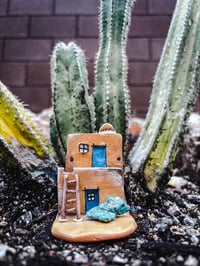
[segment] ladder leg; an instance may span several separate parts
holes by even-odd
[[[79,187],[79,183],[78,174],[75,174],[76,186],[76,204],[77,218],[76,217],[75,221],[82,221],[81,215],[80,204],[80,196]]]
[[[64,177],[63,171],[64,173],[64,168],[62,167],[58,167],[57,180],[58,188],[57,186],[58,200],[58,214],[60,218],[61,216],[62,205],[63,195],[63,183],[64,185],[63,181]]]
[[[66,220],[66,199],[67,183],[67,177],[68,177],[66,173],[64,173],[64,179],[63,194],[62,201],[61,216],[61,220]]]

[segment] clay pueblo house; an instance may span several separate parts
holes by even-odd
[[[99,133],[91,133],[69,134],[67,140],[66,168],[59,168],[58,173],[58,216],[60,221],[66,221],[71,215],[76,216],[76,220],[80,220],[82,215],[84,215],[87,211],[105,201],[110,196],[117,196],[125,199],[124,190],[123,169],[122,146],[122,138],[120,134],[116,133],[113,127],[109,124],[105,124],[100,128]]]

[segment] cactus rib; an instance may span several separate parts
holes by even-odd
[[[153,191],[156,190],[157,182],[165,172],[166,169],[171,167],[175,157],[180,139],[186,125],[186,122],[197,94],[200,77],[200,4],[195,0],[178,0],[176,6],[159,65],[155,76],[149,110],[147,116],[143,130],[135,146],[129,156],[130,161],[133,173],[143,171],[149,189]]]
[[[39,168],[44,175],[48,171],[52,175],[50,178],[54,179],[56,174],[56,166],[54,161],[50,154],[51,154],[51,146],[40,132],[38,128],[32,123],[30,118],[23,106],[6,87],[1,81],[0,83],[0,114],[1,112],[0,121],[0,156],[1,160],[0,164],[1,168],[7,171],[6,165],[9,165],[11,169],[10,170],[16,169],[19,171],[24,171],[32,176],[32,177],[37,175]]]
[[[75,43],[71,42],[66,46],[65,44],[61,42],[56,45],[54,49],[51,61],[52,94],[53,98],[54,120],[54,125],[55,127],[51,136],[53,142],[56,138],[52,135],[56,132],[60,144],[57,147],[61,145],[62,149],[61,154],[65,156],[66,144],[66,138],[68,134],[76,132],[94,132],[95,128],[95,119],[93,98],[89,94],[89,89],[85,57],[83,52]],[[62,157],[61,164],[66,160]],[[56,153],[59,153],[58,148]]]
[[[55,115],[53,113],[50,119],[50,131],[51,141],[54,148],[55,149],[58,160],[62,166],[63,165],[65,164],[64,157],[65,159],[66,148],[65,150],[60,141],[60,140],[56,125]]]
[[[130,98],[126,82],[127,76],[127,60],[125,52],[125,49],[128,31],[130,23],[130,17],[131,7],[134,1],[130,0],[123,1],[117,0],[116,1],[111,0],[107,1],[101,1],[100,41],[99,52],[97,56],[96,69],[96,84],[94,94],[98,129],[103,123],[108,122],[112,124],[118,132],[122,134],[124,139],[130,115]]]
[[[23,105],[18,101],[6,87],[1,81],[0,83],[0,108],[1,112],[0,123],[0,133],[5,139],[7,143],[11,143],[12,139],[16,139],[21,145],[29,147],[35,150],[35,152],[39,157],[44,158],[48,151],[49,146],[47,141],[36,127],[31,121],[30,117],[29,117],[24,109]]]

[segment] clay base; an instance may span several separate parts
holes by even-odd
[[[111,222],[107,223],[100,222],[91,220],[87,220],[86,216],[82,216],[83,220],[79,222],[75,222],[73,219],[77,217],[70,216],[67,221],[62,222],[58,220],[57,216],[54,222],[51,231],[54,236],[60,239],[71,242],[93,242],[107,240],[111,240],[116,239],[123,238],[131,234],[136,230],[137,226],[136,222],[130,214],[126,214],[119,217],[115,220]]]

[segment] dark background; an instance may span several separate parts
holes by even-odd
[[[66,42],[73,40],[83,48],[88,59],[87,65],[89,74],[89,78],[91,89],[94,85],[94,59],[98,49],[98,0],[0,0],[0,78],[10,89],[17,96],[33,111],[38,112],[45,108],[51,106],[50,75],[49,64],[51,52],[56,42],[61,40]],[[138,0],[134,7],[127,48],[127,53],[129,61],[129,71],[128,82],[130,89],[132,101],[132,113],[137,116],[144,117],[147,110],[151,90],[152,82],[170,22],[175,5],[176,0]],[[200,111],[200,96],[195,107],[195,111]]]

